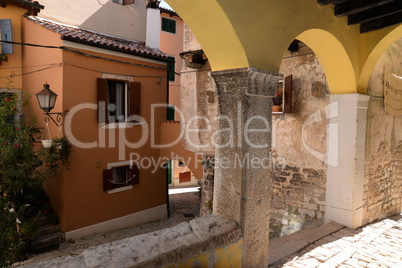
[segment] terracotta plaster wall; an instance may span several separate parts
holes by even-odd
[[[183,162],[186,166],[183,170],[178,168],[174,170],[182,170],[179,172],[187,171],[191,171],[196,179],[201,179],[203,175],[202,170],[203,170],[201,156],[195,153],[189,151],[184,148],[183,142],[180,138],[183,134],[181,127],[181,122],[175,121],[164,121],[161,126],[161,133],[162,133],[160,141],[163,148],[161,148],[160,154],[164,159],[177,160]]]
[[[138,148],[130,148],[122,146],[122,141],[126,139],[132,146],[142,138],[141,125],[123,129],[113,129],[106,131],[103,139],[97,121],[97,114],[96,110],[89,108],[77,110],[73,117],[71,126],[65,125],[64,134],[67,127],[71,127],[71,132],[77,140],[84,143],[97,142],[97,146],[93,148],[83,148],[74,143],[70,170],[63,169],[58,176],[47,181],[44,186],[51,199],[52,204],[59,215],[62,230],[66,232],[163,205],[166,203],[166,187],[164,170],[152,167],[139,169],[139,185],[134,185],[133,189],[113,194],[108,194],[102,189],[103,185],[102,174],[108,163],[130,160],[130,153],[136,153],[134,160],[151,159],[157,161],[160,155],[160,149],[151,147],[151,140],[149,134],[145,144]],[[166,103],[167,93],[167,82],[164,78],[159,86],[156,77],[165,75],[167,71],[113,62],[81,56],[75,53],[53,49],[27,48],[25,52],[27,56],[25,60],[26,65],[60,63],[64,65],[26,77],[24,81],[27,90],[34,94],[40,90],[43,82],[47,81],[58,95],[57,103],[54,112],[62,111],[66,114],[80,104],[97,104],[96,79],[102,77],[104,73],[118,74],[132,77],[133,81],[141,83],[141,115],[148,124],[142,125],[150,131],[154,131],[155,143],[159,143],[160,131],[160,124],[166,117],[166,110],[162,108],[155,110],[153,120],[151,120],[151,103]],[[25,22],[25,36],[30,42],[35,43],[45,40],[47,45],[61,45],[60,36],[29,22]],[[160,67],[165,65],[151,62],[125,58],[119,56],[81,49],[85,53],[124,61]],[[34,99],[28,112],[38,116],[38,126],[44,126],[39,109]],[[52,128],[52,132],[55,136],[58,129]],[[123,147],[126,152],[119,155]],[[100,145],[104,140],[104,146]]]
[[[11,19],[12,29],[12,36],[14,42],[21,42],[22,38],[21,31],[21,21],[23,18],[23,14],[28,10],[8,4],[5,9],[0,7],[0,19]],[[8,54],[9,59],[8,62],[2,62],[2,65],[0,67],[0,77],[6,77],[12,74],[22,74],[22,46],[13,44],[13,54]],[[8,87],[7,83],[11,82],[10,86],[15,89],[22,89],[22,76],[16,76],[9,80],[5,79],[0,79],[0,89]]]
[[[175,72],[180,73],[181,67],[181,59],[179,54],[183,51],[183,28],[184,22],[177,16],[172,16],[168,14],[161,12],[161,19],[165,18],[176,21],[176,33],[172,33],[166,32],[161,30],[160,35],[160,50],[171,57],[175,57]],[[175,80],[169,82],[169,104],[173,105],[176,107],[180,108],[180,76],[175,74]],[[180,115],[176,113],[176,120],[180,120],[178,116]]]
[[[402,116],[396,116],[386,113],[384,109],[384,89],[383,85],[384,77],[384,68],[386,68],[396,75],[402,76],[402,39],[399,39],[384,52],[377,64],[370,78],[368,91],[370,95],[370,99],[368,111],[368,119],[366,149],[365,182],[364,183],[364,224],[369,223],[401,212],[402,208]]]
[[[292,114],[286,114],[284,118],[278,115],[273,116],[272,148],[273,158],[273,195],[271,203],[270,238],[287,235],[309,227],[321,225],[324,220],[324,212],[326,185],[326,165],[321,159],[317,159],[311,152],[314,151],[319,154],[325,155],[326,151],[327,127],[325,108],[329,101],[329,94],[327,88],[323,69],[314,53],[308,47],[301,43],[299,51],[291,53],[289,50],[284,56],[280,70],[285,76],[293,74],[293,91]],[[313,116],[319,115],[321,119],[309,124]]]

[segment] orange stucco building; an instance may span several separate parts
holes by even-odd
[[[10,1],[1,10],[1,18],[12,19],[13,46],[14,50],[9,56],[10,60],[0,70],[3,77],[9,77],[11,71],[10,66],[14,67],[13,87],[17,90],[24,90],[33,95],[39,92],[45,83],[50,85],[50,89],[58,95],[55,107],[50,113],[61,113],[60,127],[49,121],[50,138],[46,130],[43,139],[66,136],[73,147],[69,168],[62,168],[57,175],[44,183],[44,188],[50,199],[51,205],[59,216],[61,229],[69,240],[97,233],[123,228],[137,224],[161,219],[168,217],[168,181],[165,162],[173,159],[176,166],[173,176],[184,182],[181,187],[190,184],[180,173],[191,174],[192,184],[202,177],[202,169],[200,157],[185,150],[180,139],[182,132],[178,121],[167,120],[167,104],[179,107],[179,96],[180,80],[177,74],[172,76],[172,56],[175,60],[175,72],[181,69],[179,55],[183,46],[183,22],[174,12],[154,10],[142,1],[126,5],[109,1],[102,6],[87,6],[79,12],[73,11],[77,6],[72,3],[55,3],[45,0],[41,4],[28,1]],[[34,97],[25,111],[27,118],[36,117],[36,127],[47,129],[44,114]],[[176,22],[175,33],[164,31],[163,18]],[[102,26],[102,14],[110,14],[110,24]],[[120,30],[116,25],[127,21],[129,17],[131,21],[130,26]],[[158,37],[152,36],[153,30],[147,27],[157,27]],[[3,89],[7,80],[1,79]],[[160,49],[156,46],[160,37]],[[43,6],[50,6],[44,12]]]
[[[166,65],[167,59],[163,53],[149,49],[137,43],[71,27],[28,16],[23,22],[23,35],[30,43],[41,44],[45,39],[47,44],[58,48],[50,48],[23,46],[23,66],[41,65],[50,67],[39,75],[25,76],[22,87],[34,95],[46,81],[58,96],[55,111],[64,113],[64,133],[74,146],[70,169],[63,169],[58,176],[47,181],[44,186],[50,197],[53,206],[59,215],[62,230],[66,233],[66,238],[74,238],[98,232],[129,226],[134,224],[167,217],[165,171],[161,168],[141,168],[141,159],[158,159],[160,155],[159,149],[152,148],[151,142],[159,143],[160,131],[160,122],[166,118],[166,109],[152,109],[152,103],[166,103],[167,95]],[[105,123],[99,122],[100,81],[105,81],[110,90],[114,81],[125,88],[125,105],[123,113],[124,120],[119,122],[117,111],[114,120],[107,114],[109,121]],[[139,166],[137,178],[122,187],[105,191],[104,172],[112,168],[133,165]],[[125,117],[132,116],[131,111],[135,97],[139,99],[136,115],[142,117],[128,123]],[[41,114],[39,107],[33,103],[27,113]],[[151,141],[146,134],[150,131],[154,132],[155,141]],[[54,127],[51,131],[56,134],[58,129]],[[116,111],[120,104],[116,100]],[[102,41],[94,43],[93,39]],[[133,88],[137,86],[135,95]]]

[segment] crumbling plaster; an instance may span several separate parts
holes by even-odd
[[[384,89],[383,85],[384,77],[384,68],[386,68],[396,75],[402,76],[402,39],[399,39],[388,48],[379,59],[370,78],[368,90],[370,97],[368,112],[368,120],[366,150],[366,155],[364,189],[364,211],[363,222],[367,223],[390,216],[391,215],[400,213],[402,208],[402,116],[396,116],[386,113],[384,109]]]
[[[329,94],[323,69],[313,51],[303,43],[299,43],[299,51],[293,52],[287,51],[282,62],[280,71],[284,76],[293,75],[293,92],[292,113],[284,116],[273,115],[272,149],[273,157],[273,188],[270,217],[270,238],[287,235],[309,227],[321,225],[324,220],[326,185],[326,163],[322,160],[326,157],[327,135],[327,125],[326,108],[329,102]]]
[[[186,149],[190,151],[206,155],[215,155],[214,139],[216,129],[217,103],[217,99],[212,80],[209,74],[211,68],[208,60],[203,67],[196,69],[186,66],[183,62],[181,73],[181,86],[180,97],[181,109],[183,113],[182,128],[185,128],[185,134],[182,140]],[[201,48],[195,37],[187,26],[184,26],[184,52],[191,51],[200,50]]]

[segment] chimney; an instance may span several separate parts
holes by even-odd
[[[161,20],[159,7],[160,1],[156,0],[147,0],[147,14],[146,35],[146,45],[151,48],[160,50],[160,42]]]

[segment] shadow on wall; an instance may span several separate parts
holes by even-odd
[[[146,18],[147,14],[146,9],[146,1],[137,1],[133,4],[127,5],[123,5],[115,3],[110,0],[107,1],[103,0],[98,2],[101,7],[79,26],[83,28],[124,38],[141,42],[145,42],[146,38]],[[124,25],[124,27],[120,26]]]

